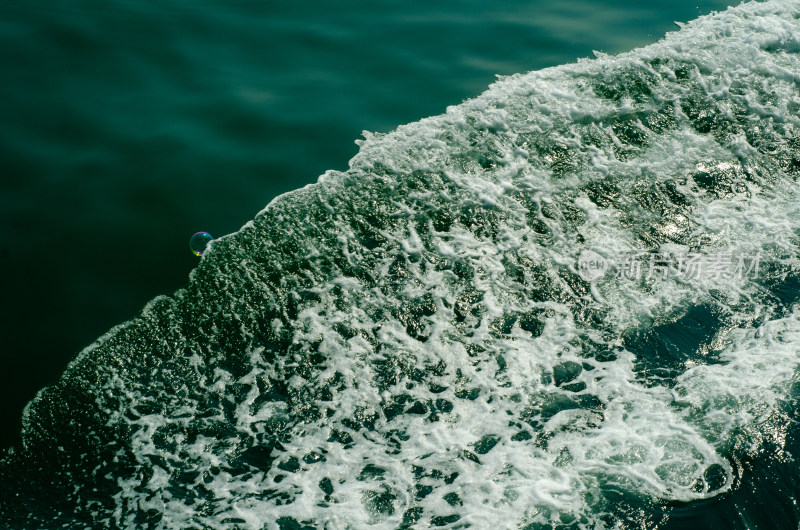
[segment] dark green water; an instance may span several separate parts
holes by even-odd
[[[654,41],[680,22],[728,5],[725,1],[593,2],[326,2],[293,4],[272,2],[46,2],[9,0],[0,7],[0,273],[6,280],[0,302],[0,374],[6,374],[0,389],[0,446],[16,439],[22,407],[42,387],[55,381],[70,358],[109,328],[134,316],[149,299],[182,287],[197,259],[187,251],[188,236],[203,229],[217,236],[236,230],[277,195],[315,181],[326,169],[345,169],[362,130],[387,132],[402,124],[435,114],[483,91],[500,74],[506,75],[571,62],[596,50],[615,54]]]
[[[655,47],[568,65],[594,50],[614,54],[654,42],[678,20],[688,20],[724,4],[375,4],[275,6],[245,2],[221,6],[190,4],[7,4],[0,8],[0,229],[0,270],[6,280],[0,332],[4,442],[15,446],[0,462],[0,524],[13,528],[382,528],[439,527],[612,528],[797,528],[797,421],[800,276],[800,117],[797,83],[800,3],[750,5],[699,22]],[[638,283],[610,276],[589,282],[573,265],[589,250],[613,261],[623,252],[764,253],[763,268],[745,283],[671,277]],[[192,232],[229,233],[246,228],[216,242],[201,261],[189,253]],[[567,65],[504,80],[473,101],[496,76]],[[20,409],[43,385],[53,384],[28,407],[20,441]],[[277,195],[310,183],[329,170],[319,183],[263,207]]]

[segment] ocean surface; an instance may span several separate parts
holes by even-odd
[[[728,6],[723,1],[595,2],[283,2],[121,2],[8,0],[0,3],[0,265],[4,283],[0,306],[0,374],[7,374],[0,387],[0,448],[18,438],[22,407],[43,387],[56,381],[71,358],[113,326],[134,317],[151,298],[183,287],[197,259],[187,251],[189,236],[204,229],[217,237],[237,230],[277,195],[313,182],[327,169],[345,170],[363,130],[388,132],[400,125],[443,112],[446,107],[482,93],[498,74],[508,75],[571,62],[596,50],[614,54],[656,41],[681,22]]]
[[[798,407],[800,392],[800,196],[800,1],[774,1],[744,5],[668,30],[728,4],[721,2],[584,2],[271,4],[10,2],[0,7],[0,268],[6,281],[0,324],[4,456],[0,462],[0,527],[17,528],[695,528],[799,528]],[[199,261],[188,249],[189,236],[203,229],[218,237]]]

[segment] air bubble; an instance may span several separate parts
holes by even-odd
[[[191,237],[190,242],[190,248],[193,253],[198,256],[202,256],[206,251],[209,247],[209,244],[213,241],[213,237],[209,233],[205,232],[198,232]]]

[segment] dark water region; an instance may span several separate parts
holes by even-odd
[[[726,1],[635,1],[375,2],[260,2],[10,1],[0,4],[0,273],[5,280],[0,305],[0,403],[0,447],[17,438],[21,409],[38,389],[55,381],[70,358],[111,327],[134,316],[150,298],[182,287],[197,260],[186,248],[190,234],[204,229],[217,236],[235,231],[277,195],[315,181],[327,169],[345,169],[362,129],[387,132],[400,124],[443,112],[445,107],[482,92],[497,74],[512,74],[574,61],[596,50],[614,54],[656,40],[680,22],[728,5]]]

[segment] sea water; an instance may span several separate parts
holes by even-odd
[[[277,198],[239,231],[216,239],[203,255],[184,290],[152,300],[138,317],[113,329],[76,357],[56,384],[42,391],[25,410],[22,439],[0,466],[0,520],[10,527],[235,528],[486,528],[797,527],[797,422],[800,272],[798,268],[800,149],[798,75],[800,71],[800,1],[751,3],[693,21],[657,43],[619,55],[598,54],[575,63],[501,78],[483,94],[389,133],[366,133],[346,171],[327,170],[316,183]]]
[[[446,107],[483,92],[498,74],[507,75],[575,61],[597,50],[614,54],[656,41],[677,22],[727,7],[731,0],[634,1],[532,0],[417,2],[308,1],[300,3],[237,1],[218,4],[165,0],[160,2],[72,0],[67,1],[7,0],[0,7],[0,275],[6,279],[0,299],[0,374],[14,374],[0,384],[0,448],[18,440],[22,407],[43,387],[56,381],[70,359],[111,327],[135,316],[150,298],[182,288],[197,259],[185,248],[188,237],[201,230],[217,235],[234,232],[278,194],[312,183],[327,169],[345,169],[363,129],[388,133],[399,125],[443,112]]]

